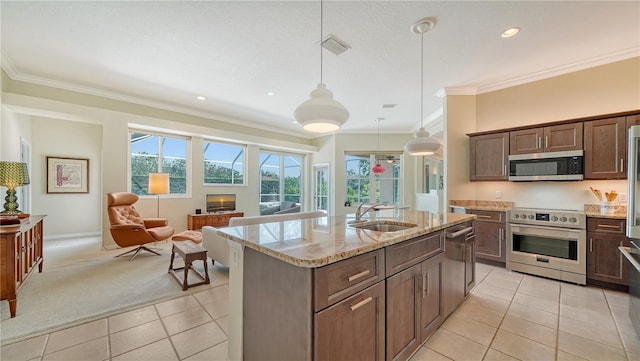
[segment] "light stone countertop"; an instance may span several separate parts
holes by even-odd
[[[600,213],[600,205],[596,204],[585,204],[584,210],[586,217],[599,218],[622,219],[627,219],[627,208],[624,204],[619,206],[615,213]]]
[[[505,211],[514,207],[515,203],[511,201],[492,201],[470,200],[450,200],[450,206],[458,207],[473,210],[499,211]]]
[[[355,228],[346,222],[354,220],[354,215],[320,217],[316,218],[222,228],[217,230],[218,235],[283,261],[300,267],[311,268],[319,267],[387,246],[475,219],[476,215],[466,214],[440,213],[396,209],[385,211],[378,211],[376,216],[371,212],[363,220],[370,221],[399,222],[416,224],[419,226],[396,232],[380,232]]]

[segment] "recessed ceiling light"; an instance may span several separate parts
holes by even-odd
[[[270,96],[274,96],[275,94],[276,93],[269,91],[271,92],[267,92],[267,95]]]
[[[520,30],[520,28],[516,27],[509,27],[502,32],[501,35],[502,38],[508,38],[513,36],[517,34]]]
[[[196,99],[202,101],[203,101],[207,99],[203,96],[197,96]]]

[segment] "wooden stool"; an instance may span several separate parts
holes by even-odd
[[[207,250],[204,248],[191,241],[181,241],[183,242],[174,243],[172,248],[171,261],[168,272],[174,276],[178,283],[182,285],[182,290],[184,291],[193,286],[210,283],[208,272],[207,257]],[[189,269],[193,270],[203,281],[191,284],[187,282]],[[184,259],[184,267],[173,268],[173,264],[176,253]],[[193,267],[192,262],[196,260],[202,260],[204,268],[204,275],[199,271]],[[184,276],[182,280],[175,271],[184,269]]]

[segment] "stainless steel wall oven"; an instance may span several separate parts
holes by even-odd
[[[583,212],[572,210],[555,210],[524,208],[519,208],[508,211],[506,268],[513,270],[580,284],[586,284],[586,218]]]

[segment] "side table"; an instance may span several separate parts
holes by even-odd
[[[207,255],[207,250],[206,249],[191,241],[175,242],[172,247],[171,260],[168,272],[182,285],[182,290],[185,291],[190,287],[205,284],[210,284],[210,279],[208,274]],[[188,273],[189,269],[193,270],[203,281],[191,284],[188,284]],[[184,262],[184,267],[173,268],[173,264],[176,254],[183,258]],[[196,260],[203,260],[204,274],[203,274],[191,265]],[[174,271],[184,270],[184,275],[182,279]]]

